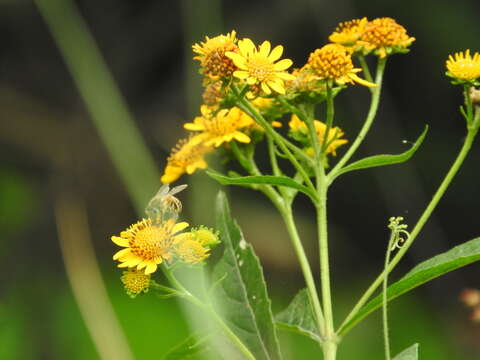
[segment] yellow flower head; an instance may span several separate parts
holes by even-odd
[[[176,238],[175,247],[176,254],[180,260],[188,264],[197,264],[202,262],[210,255],[209,250],[220,242],[217,231],[216,232],[203,226],[197,229],[193,229],[189,232],[181,234]]]
[[[363,34],[360,40],[360,42],[364,49],[369,52],[372,51],[381,58],[385,57],[389,54],[400,52],[406,52],[408,47],[415,41],[415,38],[408,35],[406,29],[391,18],[385,17],[375,19],[367,23]]]
[[[349,141],[341,138],[344,136],[344,132],[338,127],[334,127],[329,130],[328,135],[326,153],[336,156],[336,149],[345,144]],[[293,137],[299,140],[306,139],[308,138],[308,128],[305,122],[301,120],[295,115],[293,114],[289,123],[289,126],[291,130]],[[325,138],[325,133],[327,128],[326,124],[318,120],[314,120],[314,125],[318,139],[322,145]],[[306,150],[309,155],[313,155],[313,150],[310,146]],[[300,134],[300,137],[296,136]]]
[[[310,54],[308,61],[308,67],[319,79],[332,80],[339,84],[353,83],[356,82],[364,86],[373,87],[376,85],[358,77],[356,73],[362,70],[359,68],[354,68],[350,55],[346,48],[341,45],[335,44],[328,44]]]
[[[165,184],[169,184],[176,180],[185,173],[191,174],[197,170],[195,169],[204,169],[208,166],[203,157],[208,153],[213,150],[212,146],[207,145],[203,142],[194,141],[192,136],[186,139],[181,139],[173,149],[171,155],[168,157],[166,166],[161,181]]]
[[[214,81],[226,77],[230,77],[237,68],[233,63],[231,59],[225,56],[225,52],[237,52],[238,48],[236,44],[236,31],[232,31],[226,35],[220,35],[212,38],[206,37],[204,42],[192,46],[193,51],[198,55],[193,58],[199,61],[201,66],[203,74],[207,76],[207,78]]]
[[[240,130],[253,124],[254,120],[249,116],[236,107],[229,109],[223,109],[214,114],[210,108],[202,104],[201,109],[202,116],[196,117],[193,123],[187,123],[184,125],[185,129],[193,131],[199,131],[203,132],[192,139],[193,142],[203,142],[208,146],[218,147],[225,142],[236,140],[243,143],[248,143],[252,140],[246,134],[240,131]]]
[[[474,81],[480,77],[480,55],[477,51],[472,57],[469,49],[464,52],[459,52],[454,54],[454,56],[450,55],[448,60],[446,62],[446,66],[448,71],[447,75],[453,78],[455,78],[461,81],[468,82]]]
[[[145,269],[144,273],[148,275],[156,271],[159,264],[165,261],[170,261],[173,256],[173,244],[177,236],[177,233],[189,226],[186,222],[175,223],[175,219],[170,219],[160,224],[153,224],[151,219],[144,219],[129,227],[127,230],[121,232],[120,236],[112,236],[111,239],[114,243],[124,248],[116,253],[113,257],[114,260],[120,261],[119,267],[127,267],[131,268],[135,267],[139,270]]]
[[[283,46],[279,45],[271,50],[271,42],[265,41],[257,48],[251,39],[246,38],[238,41],[239,53],[227,52],[226,56],[230,58],[239,69],[233,73],[234,77],[245,80],[250,86],[259,85],[265,94],[269,94],[273,91],[281,94],[285,94],[284,80],[292,80],[295,78],[292,75],[285,72],[292,64],[292,60],[288,59],[277,61],[281,56],[283,52]]]
[[[138,270],[132,269],[123,272],[123,275],[121,276],[121,280],[128,295],[134,297],[141,293],[145,293],[148,292],[150,284],[150,275]]]
[[[329,37],[329,39],[332,43],[336,43],[345,46],[349,51],[353,52],[358,49],[356,49],[357,42],[363,34],[368,21],[366,17],[360,19],[356,19],[340,23],[335,30]]]

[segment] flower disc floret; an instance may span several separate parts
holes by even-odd
[[[119,267],[127,267],[131,268],[135,267],[139,270],[145,269],[144,273],[148,275],[156,271],[159,264],[165,261],[170,261],[173,256],[173,244],[176,238],[176,234],[189,226],[186,222],[176,223],[173,218],[157,225],[153,224],[151,219],[144,219],[129,227],[127,230],[121,232],[120,236],[112,236],[111,239],[114,243],[125,248],[116,253],[113,257],[114,260],[120,261]]]
[[[238,48],[236,44],[236,31],[232,31],[226,35],[219,35],[212,38],[206,37],[204,42],[198,43],[192,46],[193,51],[198,55],[193,58],[199,61],[202,68],[202,73],[209,79],[214,81],[226,77],[230,77],[237,68],[231,59],[225,56],[225,52],[237,52]]]
[[[169,184],[176,180],[185,173],[190,174],[194,173],[198,169],[205,169],[207,166],[204,156],[213,150],[212,146],[207,145],[203,142],[193,141],[193,136],[186,139],[181,139],[172,150],[171,155],[168,157],[166,166],[161,181],[165,184]]]
[[[128,295],[134,297],[141,293],[145,293],[148,292],[150,284],[150,275],[145,274],[143,271],[129,269],[129,270],[123,272],[123,275],[121,276],[121,280]]]
[[[354,68],[352,61],[351,56],[345,47],[337,44],[328,44],[310,54],[307,65],[319,79],[332,80],[339,84],[353,83],[356,82],[362,85],[370,87],[376,86],[376,85],[358,77],[356,73],[362,70],[359,68]]]
[[[230,58],[239,69],[233,73],[234,77],[246,81],[246,83],[252,86],[259,85],[263,92],[269,95],[273,91],[281,94],[285,94],[284,80],[294,80],[293,76],[285,71],[293,64],[292,60],[288,59],[279,60],[283,52],[283,46],[279,45],[271,50],[271,42],[265,41],[257,48],[251,39],[246,38],[238,41],[239,53],[227,52],[226,56]]]
[[[367,23],[365,30],[359,42],[367,52],[373,51],[376,54],[381,58],[385,57],[389,54],[400,52],[406,52],[408,47],[415,41],[415,38],[408,35],[406,30],[403,26],[399,24],[393,19],[388,17],[374,19],[374,20]]]
[[[240,109],[236,107],[229,109],[222,109],[216,113],[209,107],[202,105],[201,110],[202,116],[196,117],[193,123],[187,123],[184,125],[185,129],[193,131],[199,131],[203,132],[192,139],[193,142],[203,142],[208,146],[218,147],[224,143],[234,140],[244,143],[248,143],[251,141],[250,137],[241,131],[241,130],[254,124],[254,120]]]
[[[450,55],[448,60],[446,62],[446,66],[448,71],[447,75],[462,81],[470,82],[480,78],[480,54],[477,52],[472,56],[469,49],[464,52],[459,52],[454,54],[454,56]]]

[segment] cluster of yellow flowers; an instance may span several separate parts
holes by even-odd
[[[185,173],[191,174],[198,169],[204,169],[208,166],[205,160],[206,155],[222,145],[228,147],[231,140],[246,144],[252,142],[252,132],[263,130],[250,115],[232,105],[231,85],[235,84],[239,86],[253,105],[275,127],[280,127],[281,123],[274,120],[289,112],[275,99],[281,95],[291,100],[300,94],[325,93],[327,84],[331,86],[357,83],[369,87],[377,85],[359,77],[357,73],[362,70],[353,66],[352,55],[359,52],[363,54],[372,53],[382,57],[398,52],[405,52],[415,39],[408,36],[405,29],[391,18],[379,18],[370,22],[364,18],[342,23],[329,38],[331,43],[313,51],[305,65],[290,72],[293,62],[289,58],[281,59],[284,51],[283,45],[272,46],[269,41],[264,41],[258,46],[249,38],[238,39],[235,31],[210,38],[206,36],[205,41],[193,45],[194,59],[199,62],[205,88],[203,95],[204,104],[200,108],[201,115],[183,126],[192,134],[177,143],[168,159],[161,181],[166,184],[172,183]],[[335,155],[336,148],[346,143],[346,139],[340,139],[344,133],[338,128],[334,128],[328,135],[326,152]],[[292,118],[289,134],[298,139],[298,129],[292,126],[297,121]],[[316,119],[315,125],[319,133],[324,124]],[[312,150],[306,145],[305,149],[309,154]],[[318,135],[322,142],[325,137]]]
[[[173,195],[175,188],[168,193],[168,185],[163,185],[158,194],[150,203],[154,203],[156,208],[155,214],[161,214],[157,217],[153,216],[142,220],[132,225],[117,236],[112,236],[111,241],[124,248],[114,254],[113,259],[120,262],[118,266],[122,268],[130,268],[122,275],[122,281],[128,293],[132,296],[148,290],[151,274],[157,271],[159,264],[164,262],[171,263],[178,261],[187,264],[201,264],[210,254],[210,249],[219,243],[218,233],[206,227],[192,228],[186,232],[181,232],[190,226],[185,222],[177,222],[178,214],[181,209],[181,202]]]

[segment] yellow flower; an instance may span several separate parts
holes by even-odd
[[[363,34],[359,42],[367,52],[374,51],[380,58],[384,58],[389,54],[400,52],[406,52],[408,47],[415,41],[415,38],[408,36],[406,29],[391,18],[385,17],[375,19],[367,23]]]
[[[173,149],[171,154],[167,160],[167,164],[164,171],[164,175],[161,177],[161,181],[165,184],[169,184],[176,180],[185,173],[190,174],[194,173],[198,169],[204,169],[208,166],[203,157],[208,153],[214,149],[211,146],[207,145],[203,142],[194,141],[192,136],[186,139],[181,139]]]
[[[206,37],[204,42],[192,46],[193,51],[199,55],[194,57],[194,59],[200,61],[200,66],[201,64],[203,74],[207,76],[207,78],[214,81],[226,77],[230,77],[237,68],[233,63],[231,59],[225,56],[225,52],[237,52],[238,48],[236,44],[236,31],[232,31],[226,35],[220,35],[212,38]]]
[[[340,139],[344,136],[344,132],[338,127],[334,127],[329,130],[328,134],[327,145],[326,153],[336,156],[336,149],[345,144],[349,141],[345,139]],[[308,128],[305,122],[301,120],[295,115],[293,114],[289,123],[289,126],[292,132],[296,132],[301,134],[303,136],[308,136]],[[318,139],[322,145],[325,138],[325,133],[327,128],[326,124],[317,120],[314,120],[314,125]],[[306,153],[313,157],[313,150],[310,146],[306,150]]]
[[[210,108],[202,104],[201,109],[202,116],[196,117],[193,123],[187,123],[184,125],[185,129],[193,131],[199,131],[203,132],[192,139],[193,142],[203,142],[208,146],[213,146],[218,147],[225,142],[236,140],[243,143],[249,143],[251,140],[249,136],[242,132],[240,130],[253,124],[254,120],[249,116],[236,107],[229,109],[223,109],[214,114]]]
[[[132,269],[123,272],[123,275],[121,276],[121,280],[128,295],[134,297],[139,294],[143,292],[144,293],[148,292],[150,284],[150,275],[138,270]]]
[[[259,84],[264,93],[269,94],[273,91],[281,94],[285,94],[284,80],[291,80],[295,78],[291,75],[284,71],[292,65],[292,60],[288,59],[284,59],[277,62],[283,52],[283,46],[279,45],[272,50],[270,42],[264,41],[257,49],[252,40],[246,38],[238,42],[239,52],[226,52],[226,56],[230,58],[239,69],[233,73],[234,76],[245,81],[250,85],[254,85]]]
[[[202,262],[210,255],[209,251],[210,251],[209,247],[202,245],[199,241],[195,240],[193,233],[186,233],[184,238],[176,244],[176,254],[180,260],[188,264],[198,264]]]
[[[368,87],[375,87],[376,85],[358,77],[356,73],[362,70],[359,68],[354,68],[350,55],[344,46],[336,44],[328,44],[310,54],[308,61],[308,66],[320,79],[333,80],[339,84],[353,83],[355,82]]]
[[[176,237],[174,245],[175,249],[175,254],[179,259],[179,260],[188,264],[198,264],[204,261],[210,254],[210,249],[220,243],[218,232],[203,226],[198,227],[200,228],[194,228],[189,232],[183,233]]]
[[[356,42],[358,41],[363,34],[368,21],[366,17],[360,19],[356,19],[349,21],[340,23],[335,30],[329,37],[329,40],[333,43],[341,44],[346,47],[349,51],[353,52],[357,50]]]
[[[153,224],[151,219],[144,219],[129,227],[127,230],[121,232],[120,236],[112,236],[111,239],[114,243],[124,248],[116,253],[113,257],[114,260],[120,261],[119,267],[135,267],[139,270],[145,269],[144,273],[148,275],[156,271],[159,263],[171,260],[173,256],[173,244],[178,235],[174,235],[189,226],[186,222],[176,223],[174,219],[170,219],[160,224]]]
[[[459,52],[454,54],[454,56],[450,55],[448,60],[446,62],[446,66],[448,70],[447,75],[454,78],[465,81],[473,81],[480,77],[480,55],[477,51],[472,57],[469,49],[464,52]]]

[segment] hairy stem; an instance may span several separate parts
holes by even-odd
[[[371,127],[371,126],[376,115],[379,103],[381,91],[383,75],[385,67],[386,62],[386,58],[382,59],[379,59],[376,72],[376,77],[375,82],[378,86],[372,89],[372,95],[370,107],[365,121],[359,133],[354,141],[347,151],[330,172],[328,175],[329,182],[333,181],[338,173],[346,164],[354,154],[363,141]]]

